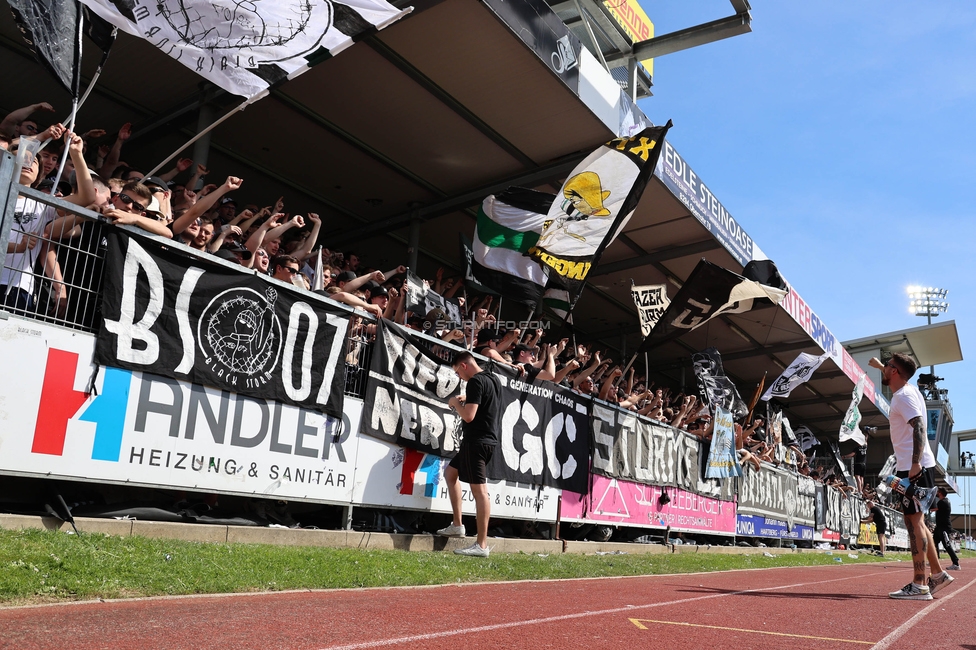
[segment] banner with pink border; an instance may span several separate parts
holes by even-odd
[[[561,520],[581,520],[611,523],[619,525],[663,528],[669,526],[676,531],[734,534],[736,529],[736,507],[734,502],[721,501],[676,488],[667,488],[639,484],[593,474],[590,494],[585,496],[566,491],[562,492]],[[662,491],[666,491],[671,501],[662,505],[659,500]]]

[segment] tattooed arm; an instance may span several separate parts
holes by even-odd
[[[921,473],[922,469],[920,462],[924,447],[927,443],[924,422],[921,416],[917,416],[908,421],[913,429],[913,441],[912,464],[909,476],[914,477]]]

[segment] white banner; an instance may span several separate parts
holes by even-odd
[[[101,17],[121,30],[143,39],[203,77],[231,93],[251,98],[278,82],[296,77],[314,64],[337,54],[353,44],[353,38],[374,28],[381,29],[412,10],[399,10],[383,0],[315,0],[263,2],[241,2],[225,0],[80,0]]]
[[[102,482],[346,504],[351,500],[361,402],[348,399],[342,422],[307,409],[234,394],[151,374],[104,367],[98,369],[92,395],[86,395],[96,369],[92,362],[93,336],[13,317],[0,323],[0,354],[16,373],[5,373],[0,380],[0,395],[8,400],[4,421],[0,472]]]
[[[801,352],[796,359],[786,368],[776,380],[772,382],[761,398],[764,402],[774,398],[785,398],[789,396],[793,389],[807,381],[826,359],[830,357],[829,353],[820,356],[816,356]]]
[[[353,496],[354,505],[389,507],[444,513],[452,513],[444,472],[450,460],[420,451],[401,447],[364,435],[360,438]],[[555,522],[559,490],[552,488],[490,480],[488,484],[492,517],[515,518],[536,521]],[[473,497],[467,485],[462,484],[462,513],[473,516],[476,512]]]
[[[670,303],[667,293],[667,287],[664,283],[659,285],[632,285],[631,292],[639,314],[642,336],[647,337]]]

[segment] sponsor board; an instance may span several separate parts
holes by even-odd
[[[766,517],[739,514],[736,520],[736,534],[740,536],[788,539],[812,541],[814,537],[813,527],[801,525],[793,525],[791,529],[786,522]]]
[[[756,247],[752,239],[678,153],[670,143],[666,142],[663,152],[654,173],[672,193],[707,230],[715,237],[740,265],[744,266],[755,258]]]
[[[365,435],[359,441],[353,498],[354,505],[389,507],[444,513],[452,513],[444,472],[451,460],[417,450],[397,446]],[[488,489],[491,500],[491,516],[551,522],[555,522],[559,491],[552,488],[519,484],[507,481],[488,480]],[[467,484],[462,483],[462,512],[467,515],[475,515],[475,503]]]
[[[663,528],[670,526],[674,531],[734,534],[736,525],[734,502],[715,499],[681,489],[640,484],[593,474],[590,495],[586,496],[567,491],[562,494],[561,520],[607,523],[625,526]],[[670,501],[662,504],[660,497],[665,491]]]
[[[351,399],[341,420],[309,409],[222,391],[152,374],[93,365],[92,358],[95,339],[90,335],[12,318],[0,323],[0,352],[17,373],[9,373],[0,380],[0,395],[18,396],[16,404],[7,403],[2,415],[6,422],[0,437],[0,472],[36,476],[336,503],[350,502],[358,439],[355,434],[362,406]]]

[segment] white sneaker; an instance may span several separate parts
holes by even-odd
[[[460,555],[489,558],[490,549],[485,547],[482,547],[475,542],[475,543],[468,547],[455,549],[453,553]]]
[[[945,586],[947,586],[955,579],[946,572],[944,570],[942,573],[932,576],[930,576],[927,583],[931,594],[933,594],[938,590]]]
[[[466,533],[465,529],[463,525],[453,525],[453,524],[437,531],[436,534],[440,536],[453,537],[465,537]]]
[[[929,586],[920,586],[913,583],[910,583],[898,591],[888,593],[889,597],[895,599],[920,600],[931,600],[933,599]]]
[[[956,564],[952,564],[954,565],[947,566],[946,569],[947,570],[959,571],[961,569],[960,565]]]

